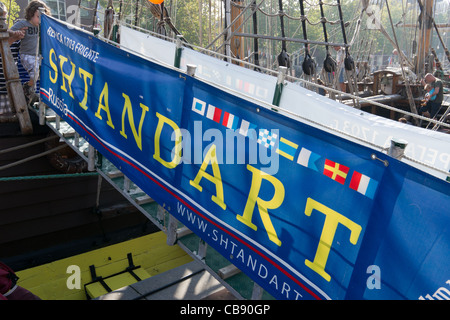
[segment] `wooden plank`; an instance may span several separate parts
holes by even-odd
[[[5,16],[0,17],[0,49],[2,58],[3,70],[9,97],[10,97],[10,101],[16,111],[16,115],[19,121],[22,134],[27,135],[33,133],[33,128],[28,110],[18,70],[11,52],[10,45],[8,42],[9,35],[6,29]]]
[[[108,177],[112,179],[120,177],[123,177],[124,175],[121,171],[117,170],[113,170],[115,171],[112,171],[108,173],[107,172]]]
[[[233,276],[241,272],[236,266],[231,264],[232,265],[229,265],[220,269],[219,268],[218,275],[224,280]]]
[[[93,264],[96,268],[96,272],[98,276],[107,276],[122,271],[128,266],[127,253],[131,252],[133,256],[133,261],[136,266],[140,265],[150,276],[153,276],[193,260],[193,259],[178,246],[167,246],[165,243],[165,234],[162,232],[157,232],[152,234],[117,244],[39,266],[17,272],[20,278],[18,284],[28,289],[43,299],[66,300],[74,300],[85,299],[84,284],[91,281],[89,266]],[[81,276],[81,289],[68,289],[66,283],[70,274],[67,273],[67,267],[73,265],[80,266]]]
[[[191,230],[185,226],[182,227],[177,229],[176,234],[177,232],[177,239],[181,238],[185,236],[193,233],[192,230]]]
[[[140,205],[141,205],[154,202],[154,200],[150,197],[147,195],[143,195],[145,196],[140,196],[135,199],[136,203]]]

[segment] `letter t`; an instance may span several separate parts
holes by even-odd
[[[344,216],[320,203],[308,197],[305,209],[305,215],[310,216],[314,208],[326,216],[319,243],[313,263],[306,258],[305,264],[324,278],[325,280],[330,281],[331,279],[330,275],[324,271],[330,251],[338,225],[341,224],[348,228],[351,231],[350,236],[350,242],[355,245],[357,243],[362,227]]]

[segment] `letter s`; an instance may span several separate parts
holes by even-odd
[[[50,70],[49,73],[49,77],[52,83],[56,83],[58,76],[58,68],[54,61],[53,63],[52,56],[53,55],[54,55],[56,59],[56,53],[52,47],[49,52],[49,61],[51,66],[54,71],[54,76],[53,78]]]

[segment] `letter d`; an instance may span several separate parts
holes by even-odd
[[[156,115],[159,119],[155,134],[154,143],[155,147],[155,151],[153,157],[156,160],[168,168],[171,169],[175,168],[181,161],[182,141],[182,134],[180,129],[175,122],[164,116],[158,113]],[[172,161],[167,161],[161,158],[161,150],[160,139],[162,131],[164,124],[169,125],[172,129],[175,136],[175,145],[172,149]],[[171,136],[173,137],[173,133]]]

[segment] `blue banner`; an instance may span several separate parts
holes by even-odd
[[[41,29],[42,56],[41,79],[41,98],[128,177],[168,211],[277,299],[426,299],[434,295],[449,292],[450,190],[448,183],[433,177],[385,155],[314,127],[301,123],[187,75],[179,70],[157,64],[105,43],[82,31],[73,29],[43,15]],[[388,166],[371,156],[388,161]]]

